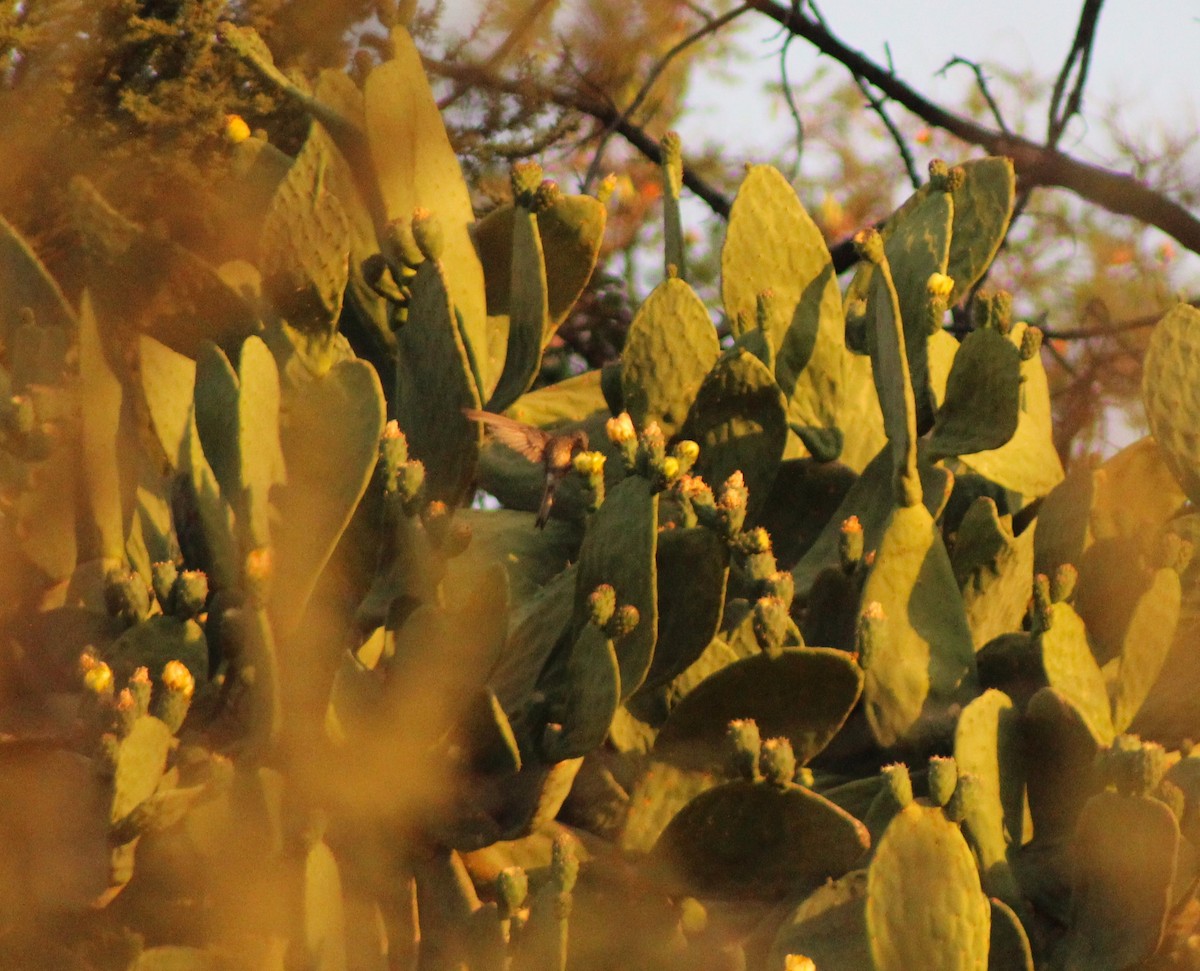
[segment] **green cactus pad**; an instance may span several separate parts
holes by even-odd
[[[399,351],[396,410],[399,426],[408,439],[411,455],[425,463],[427,496],[456,506],[474,472],[483,430],[463,415],[462,408],[478,409],[481,405],[480,390],[476,385],[464,338],[447,290],[448,284],[440,262],[424,262],[413,279],[408,321],[398,333]]]
[[[641,305],[630,326],[622,356],[622,384],[624,404],[637,427],[643,427],[651,421],[657,421],[668,438],[680,428],[703,382],[721,355],[715,329],[707,310],[691,288],[680,279],[668,279],[656,287]]]
[[[880,603],[884,615],[882,639],[862,661],[865,671],[863,698],[867,719],[876,741],[888,748],[920,729],[919,720],[951,704],[957,694],[975,682],[974,648],[951,565],[932,516],[922,504],[896,507],[879,543],[875,561],[863,589],[862,604]]]
[[[18,310],[27,307],[31,309],[39,326],[72,329],[75,324],[75,315],[58,285],[30,246],[9,222],[0,216],[0,294],[4,295],[0,321],[0,336],[8,345],[10,329],[16,326]]]
[[[552,652],[567,633],[574,616],[578,569],[573,565],[548,581],[535,596],[519,601],[508,618],[509,632],[501,655],[487,682],[493,689],[506,711],[514,710],[527,699]]]
[[[1066,696],[1053,688],[1043,688],[1035,693],[1025,708],[1024,733],[1028,752],[1037,752],[1037,758],[1027,760],[1027,794],[1034,832],[1042,845],[1051,846],[1073,835],[1076,820],[1089,793],[1095,785],[1095,764],[1100,747],[1084,717]]]
[[[733,663],[743,656],[720,637],[714,637],[701,654],[689,667],[661,689],[664,702],[668,711],[710,676]]]
[[[454,522],[469,528],[472,540],[464,553],[449,560],[446,565],[446,585],[468,589],[480,572],[500,563],[508,574],[509,588],[514,602],[524,602],[534,597],[550,581],[560,574],[577,554],[581,532],[576,525],[552,518],[542,530],[532,529],[530,514],[506,509],[491,510],[461,509],[455,513]]]
[[[1170,566],[1155,571],[1150,585],[1138,600],[1125,632],[1121,654],[1104,669],[1108,682],[1114,730],[1119,733],[1127,729],[1149,695],[1163,668],[1174,641],[1180,615],[1182,593],[1179,574]]]
[[[402,220],[406,225],[417,207],[424,207],[436,216],[444,236],[444,248],[440,258],[449,304],[462,316],[461,339],[470,350],[479,372],[479,396],[489,397],[500,373],[488,358],[487,317],[483,271],[470,234],[474,218],[469,192],[439,114],[412,38],[403,27],[394,27],[391,34],[393,58],[371,71],[364,90],[366,130],[387,220]],[[434,363],[421,363],[438,376],[447,373]]]
[[[597,199],[586,195],[561,195],[551,208],[539,212],[537,226],[545,259],[548,306],[552,330],[543,336],[543,346],[563,321],[579,297],[591,276],[603,241],[607,210]],[[488,314],[495,316],[509,315],[514,206],[504,205],[495,209],[476,224],[474,234],[485,272]]]
[[[798,304],[810,291],[817,306],[827,302],[826,313],[840,321],[840,299],[835,280],[829,272],[830,257],[822,235],[781,172],[768,165],[750,166],[734,200],[722,252],[722,300],[727,316],[735,329],[735,336],[754,323],[759,295],[771,291],[769,330],[775,350],[781,349]]]
[[[762,653],[726,666],[699,684],[677,704],[658,734],[654,749],[655,757],[684,767],[717,772],[725,762],[724,740],[728,723],[735,719],[754,719],[764,737],[786,737],[791,743],[797,762],[802,766],[822,750],[844,724],[862,692],[863,674],[847,653],[825,648],[787,648],[774,657]]]
[[[302,900],[304,948],[311,968],[315,971],[343,971],[346,967],[346,916],[343,903],[342,884],[338,862],[329,847],[321,840],[311,846],[305,855]]]
[[[963,183],[953,191],[954,215],[950,249],[946,272],[956,284],[948,302],[952,306],[969,292],[992,261],[1006,235],[1013,210],[1015,195],[1015,175],[1012,161],[1005,157],[987,157],[966,162],[961,167],[965,175]]]
[[[937,413],[929,445],[932,460],[1000,448],[1013,437],[1017,428],[1020,410],[1021,378],[1021,362],[1018,348],[995,329],[986,326],[968,334],[955,357],[947,381],[944,400]]]
[[[329,338],[336,326],[349,277],[350,223],[342,203],[326,184],[332,146],[321,128],[315,128],[276,190],[265,218],[259,242],[259,265],[262,271],[264,288],[278,313],[303,333]]]
[[[785,399],[770,372],[758,359],[745,350],[735,349],[720,359],[704,380],[680,433],[683,438],[698,442],[701,450],[696,472],[708,482],[718,486],[736,471],[741,471],[749,492],[749,519],[764,505],[778,469],[788,434]]]
[[[981,888],[974,858],[957,825],[949,821],[940,809],[912,803],[892,820],[876,848],[868,871],[865,916],[870,950],[876,971],[906,971],[913,968],[982,971],[987,967],[991,908]]]
[[[656,561],[658,499],[649,481],[639,476],[629,476],[612,489],[601,508],[590,520],[579,554],[574,616],[572,624],[573,636],[577,636],[588,621],[587,599],[598,585],[607,583],[615,588],[619,605],[631,605],[637,609],[640,619],[635,629],[615,644],[620,667],[622,699],[629,697],[644,681],[651,664],[658,632]]]
[[[88,501],[99,544],[99,552],[104,558],[123,559],[126,523],[132,511],[133,485],[128,476],[122,476],[120,458],[130,447],[121,422],[123,392],[121,383],[108,361],[89,292],[85,291],[81,300],[79,362],[82,397],[82,461]]]
[[[77,226],[97,257],[89,273],[89,283],[99,320],[133,328],[158,340],[177,351],[194,358],[205,341],[215,341],[228,346],[255,332],[258,326],[257,314],[246,300],[223,280],[217,271],[185,248],[155,235],[115,212],[86,179],[77,176],[70,185]]]
[[[622,851],[639,854],[649,853],[676,814],[695,797],[719,784],[722,780],[718,775],[679,768],[675,765],[651,759],[639,774],[630,792],[629,806],[618,843]]]
[[[540,368],[544,335],[551,327],[547,298],[547,277],[542,243],[538,231],[538,216],[523,207],[518,207],[513,215],[512,236],[513,251],[511,260],[512,274],[510,289],[507,347],[502,373],[486,406],[487,411],[502,412],[520,398],[532,386]]]
[[[1195,379],[1196,336],[1200,331],[1200,311],[1186,304],[1180,304],[1167,313],[1155,327],[1144,359],[1142,391],[1146,413],[1151,432],[1162,450],[1164,459],[1187,495],[1194,501],[1200,494],[1200,456],[1191,435],[1198,406],[1194,393]]]
[[[273,535],[280,555],[272,590],[272,614],[280,631],[292,630],[302,622],[305,606],[319,577],[365,491],[375,469],[379,440],[384,428],[385,402],[376,372],[366,361],[350,360],[338,362],[322,378],[314,378],[287,395],[289,422],[282,434],[282,447],[289,483],[279,496],[280,521]]]
[[[129,732],[119,743],[113,782],[113,793],[109,817],[111,822],[116,823],[124,818],[141,803],[153,795],[162,778],[168,754],[173,743],[172,734],[164,723],[151,715],[142,715],[135,720]]]
[[[1163,936],[1170,909],[1180,836],[1175,818],[1168,806],[1153,798],[1102,792],[1089,799],[1079,817],[1075,846],[1076,873],[1068,931],[1063,944],[1065,967],[1117,971],[1147,960],[1155,953]]]
[[[927,281],[932,273],[945,274],[950,249],[953,202],[949,193],[931,185],[923,187],[890,218],[881,230],[898,300],[899,314],[903,324],[907,357],[917,411],[918,429],[927,429],[933,420],[931,393],[933,389],[930,371]],[[869,302],[882,294],[871,285],[877,270],[873,264],[863,260],[858,267],[847,291],[847,303],[855,299]]]
[[[652,850],[652,863],[662,867],[665,880],[683,890],[722,897],[750,897],[770,899],[814,888],[829,878],[844,875],[862,856],[870,841],[863,824],[814,792],[793,784],[777,785],[734,780],[697,795],[671,820]]]
[[[1021,897],[1008,863],[1009,833],[1017,840],[1024,830],[1024,795],[1022,785],[1024,773],[1018,715],[1009,698],[995,689],[986,691],[963,708],[955,730],[954,754],[960,773],[974,776],[974,790],[963,806],[966,835],[976,855],[984,888],[988,894],[1017,907]]]
[[[591,370],[551,385],[547,385],[525,394],[505,411],[508,416],[520,421],[540,427],[550,426],[571,419],[577,420],[603,410],[605,419],[610,415],[600,385],[600,370]]]
[[[863,470],[861,474],[851,485],[837,509],[824,523],[824,528],[792,570],[797,594],[807,595],[819,574],[827,568],[840,568],[839,549],[842,523],[852,516],[857,517],[863,528],[864,549],[869,551],[878,547],[889,517],[894,493],[892,455],[890,449],[884,447]],[[923,500],[932,517],[938,518],[951,492],[954,477],[942,466],[922,461],[918,463]]]
[[[993,897],[990,901],[991,911],[991,925],[987,968],[991,971],[1036,971],[1030,943],[1023,925],[1014,910],[1002,901]]]
[[[809,958],[820,971],[862,971],[872,966],[866,937],[865,910],[867,870],[858,870],[827,883],[812,893],[784,919],[771,946],[770,956],[766,966],[772,969],[785,969],[789,955],[798,955]]]
[[[1072,607],[1065,603],[1054,603],[1049,606],[1050,626],[1035,637],[1035,649],[1039,650],[1046,683],[1059,691],[1072,702],[1089,727],[1099,745],[1108,746],[1115,735],[1105,680],[1089,648],[1084,624]]]
[[[1023,496],[1028,500],[1045,495],[1064,478],[1063,468],[1054,445],[1048,381],[1039,356],[1035,356],[1021,363],[1021,407],[1016,430],[1006,444],[992,450],[960,456],[960,460],[970,468],[992,481]],[[1026,327],[1018,322],[1007,337],[1015,346],[1020,347]]]
[[[986,496],[980,496],[971,504],[959,525],[951,554],[951,563],[962,594],[968,622],[976,650],[1003,633],[1019,628],[1026,609],[1033,577],[1035,530],[1028,528],[1016,537],[1012,532],[1012,516],[998,514],[995,501]]]
[[[552,698],[552,716],[562,727],[543,744],[543,757],[556,762],[580,757],[600,746],[604,741],[622,696],[621,680],[618,659],[612,640],[599,628],[590,623],[585,625],[571,646],[564,673],[565,689],[562,710],[558,711]]]
[[[165,454],[172,467],[178,469],[185,462],[187,441],[191,428],[196,367],[195,361],[174,351],[152,338],[142,335],[138,342],[139,374],[152,425]]]
[[[915,395],[909,368],[905,337],[898,299],[887,260],[875,267],[868,307],[869,334],[868,341],[874,382],[892,455],[896,494],[905,505],[921,501],[916,466],[917,433]]]
[[[659,626],[659,636],[651,666],[642,689],[653,689],[673,680],[691,666],[702,654],[720,629],[729,570],[728,546],[711,530],[697,527],[665,530],[659,534],[656,555]]]

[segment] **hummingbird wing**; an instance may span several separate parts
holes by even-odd
[[[463,409],[464,415],[470,419],[484,423],[492,438],[530,460],[539,463],[543,461],[546,447],[550,439],[548,434],[535,427],[504,416],[472,409]]]

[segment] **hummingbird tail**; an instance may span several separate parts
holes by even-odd
[[[539,529],[543,529],[548,521],[554,498],[555,487],[556,483],[552,479],[548,478],[541,502],[534,525]]]

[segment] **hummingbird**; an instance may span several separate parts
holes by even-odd
[[[548,520],[557,486],[571,469],[575,455],[588,449],[588,435],[582,430],[559,434],[548,433],[534,426],[500,415],[473,409],[462,409],[468,419],[483,422],[493,439],[523,456],[532,462],[542,464],[545,476],[544,488],[535,524],[541,530]]]

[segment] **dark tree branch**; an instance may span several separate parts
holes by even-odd
[[[428,71],[440,76],[473,84],[532,100],[547,101],[582,112],[613,128],[619,134],[650,160],[658,164],[662,163],[662,152],[659,143],[643,129],[627,120],[621,122],[621,113],[610,104],[574,91],[554,88],[528,81],[513,80],[498,76],[475,65],[452,64],[427,58],[422,60]],[[684,160],[684,185],[706,203],[714,212],[724,218],[728,217],[732,201],[716,187],[696,173],[694,168]]]
[[[844,44],[816,21],[773,0],[749,0],[755,8],[861,76],[888,97],[928,123],[992,154],[1009,156],[1013,160],[1022,190],[1037,187],[1061,187],[1115,214],[1129,216],[1156,227],[1174,238],[1189,251],[1200,252],[1200,221],[1185,208],[1131,177],[1082,161],[1018,135],[996,131],[935,104],[875,62]]]
[[[1056,81],[1052,92],[1047,129],[1047,145],[1056,147],[1071,118],[1080,113],[1099,16],[1104,0],[1085,0],[1073,44]],[[1074,74],[1074,84],[1064,106],[1063,98],[1072,74]]]

